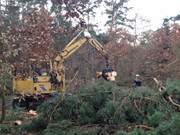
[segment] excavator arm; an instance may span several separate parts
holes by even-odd
[[[96,48],[97,51],[105,58],[106,62],[106,67],[108,67],[109,66],[108,55],[107,51],[105,50],[101,44],[102,43],[99,43],[96,39],[92,38],[91,38],[87,41],[95,48]]]
[[[64,61],[69,57],[81,47],[84,45],[88,44],[88,43],[96,49],[101,55],[105,57],[106,61],[106,66],[108,66],[108,54],[101,44],[95,39],[90,37],[83,37],[79,38],[79,37],[84,30],[83,30],[70,42],[65,47],[62,52],[59,53],[57,57],[55,57],[52,67],[52,71],[57,75],[57,79],[60,83],[59,84],[60,86],[58,87],[61,92],[65,92],[65,72]]]
[[[59,55],[55,58],[55,62],[64,62],[65,58],[66,59],[79,49],[80,47],[87,43],[88,40],[86,38],[82,38],[76,41],[77,42],[72,42],[72,43],[67,45],[63,50],[62,52],[58,54]]]
[[[55,59],[55,61],[62,61],[62,62],[70,56],[79,49],[79,48],[87,43],[91,43],[89,44],[94,47],[101,55],[107,59],[108,59],[108,54],[107,52],[103,47],[96,39],[92,38],[84,37],[77,40],[78,37],[76,37],[67,45],[66,46],[62,52],[58,54],[58,55]]]

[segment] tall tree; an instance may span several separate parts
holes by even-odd
[[[13,0],[6,0],[5,10],[6,14],[7,24],[10,25],[17,25],[19,21],[20,17],[19,19],[20,15],[20,8],[17,1]]]
[[[20,26],[12,27],[10,27],[10,29],[7,33],[7,40],[8,44],[10,44],[12,49],[17,51],[16,52],[18,60],[16,59],[13,61],[16,63],[21,63],[21,62],[28,66],[29,60],[30,58],[34,58],[38,61],[43,60],[48,60],[53,57],[53,40],[52,35],[51,35],[53,31],[51,27],[51,24],[53,20],[53,18],[49,15],[47,10],[43,8],[40,8],[42,9],[31,11],[29,15],[23,16]]]
[[[5,118],[6,112],[5,98],[5,94],[7,91],[8,85],[9,85],[8,83],[11,79],[11,70],[10,61],[9,61],[13,53],[14,53],[13,50],[10,49],[10,45],[8,43],[7,45],[5,30],[5,26],[4,24],[6,23],[3,23],[4,19],[1,19],[0,22],[1,26],[0,24],[0,96],[2,100],[2,102],[0,103],[2,103],[1,107],[2,113],[1,117],[0,122],[3,122]]]
[[[104,1],[107,8],[106,11],[107,16],[108,14],[108,22],[107,20],[106,25],[108,25],[110,29],[110,31],[113,31],[117,29],[119,25],[120,26],[125,26],[132,27],[132,26],[127,24],[128,20],[129,21],[131,20],[127,18],[127,14],[128,12],[131,8],[128,7],[127,4],[129,0],[106,0]]]

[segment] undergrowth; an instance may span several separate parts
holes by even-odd
[[[164,95],[157,90],[152,89],[148,87],[141,87],[134,89],[125,89],[121,88],[110,82],[102,81],[98,81],[98,82],[84,86],[75,94],[65,94],[65,96],[61,96],[52,100],[50,100],[42,104],[38,109],[39,117],[33,120],[30,124],[26,125],[21,128],[22,131],[27,131],[34,132],[34,134],[39,133],[46,135],[177,135],[177,133],[180,133],[180,116],[178,108],[174,106],[166,100],[164,99]],[[180,89],[179,83],[178,81],[174,82],[168,81],[167,84],[167,94],[171,94],[175,97],[177,102],[179,100],[177,95]]]

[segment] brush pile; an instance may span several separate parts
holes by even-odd
[[[34,119],[31,124],[24,126],[22,130],[31,131],[37,131],[45,135],[168,135],[166,134],[176,135],[180,130],[180,117],[179,108],[173,105],[169,102],[164,99],[164,94],[168,94],[168,92],[176,92],[180,90],[179,86],[180,82],[173,83],[168,82],[168,91],[165,93],[160,92],[147,87],[141,87],[133,89],[127,89],[116,86],[114,83],[105,81],[99,81],[94,84],[90,84],[85,86],[80,89],[78,93],[71,95],[67,95],[64,97],[60,97],[47,102],[41,105],[38,110],[39,114],[40,114],[38,118]]]

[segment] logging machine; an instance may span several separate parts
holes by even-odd
[[[108,57],[108,53],[107,52],[99,42],[90,35],[86,28],[83,28],[81,32],[68,43],[63,50],[63,51],[58,54],[55,58],[55,59],[50,62],[50,71],[48,75],[42,75],[34,76],[22,79],[18,78],[16,77],[18,76],[14,76],[13,83],[13,88],[15,93],[18,93],[18,96],[15,97],[13,101],[13,108],[21,107],[25,107],[26,109],[31,108],[38,105],[43,101],[50,97],[53,97],[54,92],[55,93],[65,93],[66,88],[65,83],[66,85],[65,76],[65,69],[64,64],[65,60],[71,56],[74,53],[81,47],[86,45],[90,45],[93,47],[104,57],[106,65],[105,70],[104,68],[102,72],[97,72],[96,74],[98,78],[103,77],[105,80],[110,81],[115,81],[115,76],[116,78],[117,74],[109,65]]]

